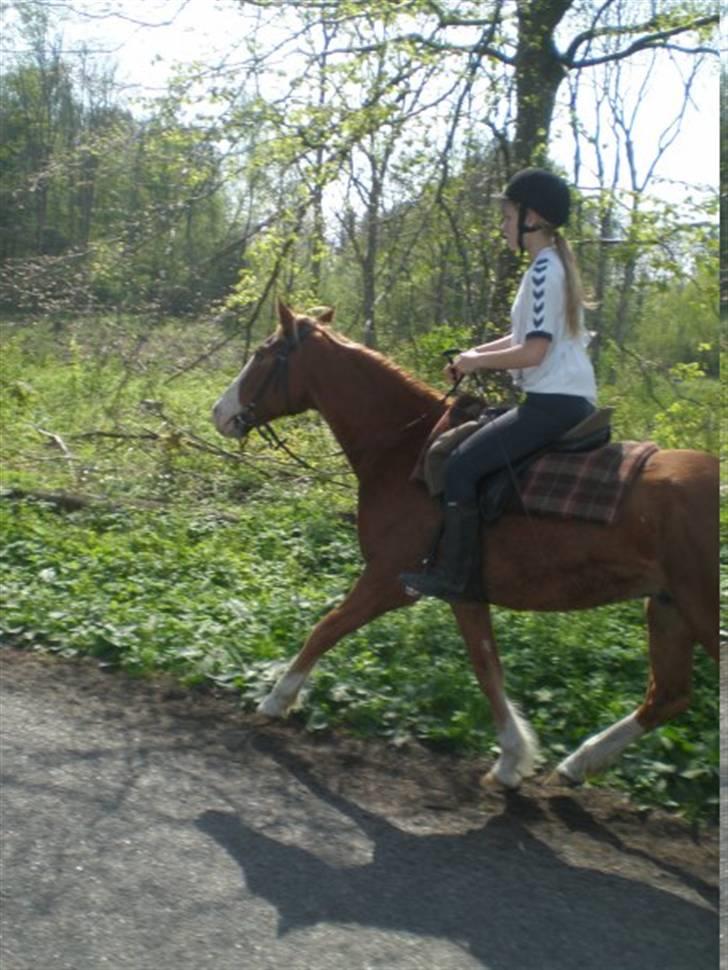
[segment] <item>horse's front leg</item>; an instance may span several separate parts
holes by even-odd
[[[340,605],[326,615],[314,628],[300,651],[268,696],[260,703],[258,711],[269,717],[283,717],[294,703],[305,681],[320,657],[346,635],[358,629],[376,617],[388,611],[412,603],[398,582],[377,577],[367,568]]]
[[[538,756],[538,741],[529,723],[506,695],[502,667],[493,633],[489,606],[477,603],[458,603],[451,605],[461,633],[466,643],[470,659],[480,687],[489,701],[501,751],[500,756],[490,771],[483,779],[484,783],[497,782],[509,788],[517,788],[523,779],[533,774]]]

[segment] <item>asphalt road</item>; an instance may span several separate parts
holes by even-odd
[[[595,791],[479,795],[470,768],[419,750],[400,751],[334,738],[315,741],[296,727],[266,728],[237,713],[231,701],[142,684],[81,666],[1,650],[2,672],[2,970],[282,970],[472,970],[713,970],[718,964],[717,834],[708,832],[696,842],[687,827],[655,816],[647,820],[612,796]]]

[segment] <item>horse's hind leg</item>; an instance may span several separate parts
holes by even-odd
[[[320,657],[346,635],[363,626],[374,618],[388,611],[410,603],[399,583],[378,580],[366,569],[342,603],[328,614],[315,626],[304,645],[268,696],[260,703],[258,711],[269,717],[283,717],[293,704],[306,679]]]
[[[716,551],[714,563],[709,561],[710,570],[706,569],[699,573],[696,568],[690,576],[682,575],[670,584],[675,591],[675,604],[682,615],[686,619],[694,633],[694,641],[702,645],[711,658],[718,664],[720,645],[719,597],[717,567],[718,556]]]
[[[627,746],[646,732],[675,717],[689,706],[691,694],[693,647],[696,636],[673,602],[656,596],[647,601],[647,615],[649,638],[650,671],[646,695],[642,704],[633,713],[586,741],[557,767],[557,772],[571,783],[580,783],[589,775],[599,773],[618,758]]]
[[[484,778],[484,782],[497,782],[509,788],[518,787],[522,780],[534,773],[538,750],[536,736],[527,721],[506,695],[502,668],[492,628],[488,605],[471,603],[452,604],[453,611],[466,644],[471,662],[479,684],[489,702],[501,749],[500,756],[491,770]]]

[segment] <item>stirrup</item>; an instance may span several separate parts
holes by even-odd
[[[485,594],[480,576],[479,570],[474,569],[461,587],[448,582],[447,574],[438,575],[436,568],[430,573],[406,573],[400,574],[400,580],[403,584],[406,595],[414,599],[418,599],[424,596],[434,597],[450,602],[485,602]],[[428,580],[433,584],[434,588],[422,590],[411,583],[420,579]]]

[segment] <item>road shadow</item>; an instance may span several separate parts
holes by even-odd
[[[357,825],[372,843],[370,863],[332,865],[309,850],[273,839],[236,812],[206,811],[196,821],[198,828],[218,843],[240,867],[248,891],[272,904],[279,914],[279,935],[326,922],[395,931],[454,942],[491,970],[689,970],[718,966],[718,920],[715,912],[629,878],[568,864],[526,826],[543,814],[537,802],[515,794],[506,798],[504,812],[465,834],[411,834],[323,785],[297,757],[270,740],[263,742],[268,753],[316,797]]]
[[[598,842],[617,850],[620,854],[643,860],[657,867],[697,893],[713,908],[719,907],[720,894],[717,886],[712,885],[680,866],[671,863],[643,849],[627,845],[612,829],[597,820],[574,797],[554,796],[549,798],[549,807],[569,831],[583,834]]]

